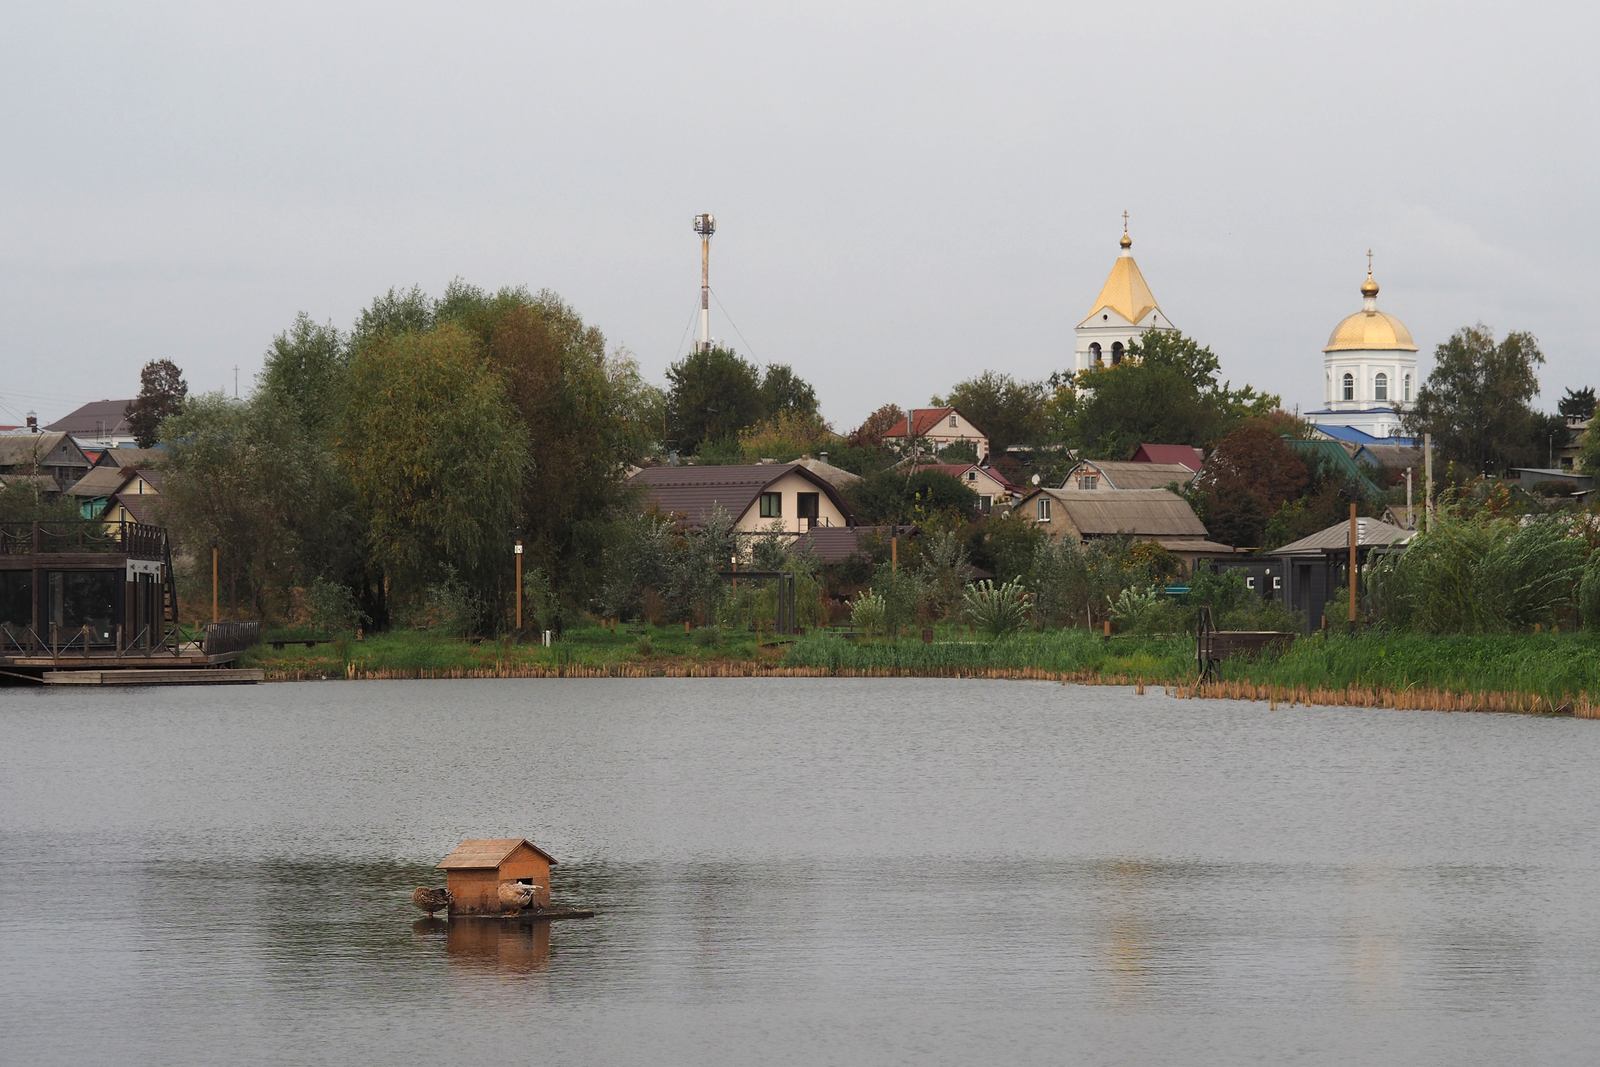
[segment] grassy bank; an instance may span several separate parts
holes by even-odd
[[[1227,662],[1213,682],[1196,686],[1192,637],[1118,636],[1108,640],[1082,629],[1023,633],[992,641],[942,627],[931,644],[915,639],[860,641],[821,631],[790,641],[760,641],[752,634],[635,626],[610,630],[593,626],[568,632],[554,648],[494,641],[472,643],[425,633],[400,632],[315,646],[257,647],[244,664],[263,668],[271,680],[330,678],[859,676],[1020,678],[1165,687],[1181,695],[1235,697],[1285,702],[1548,713],[1600,717],[1600,636],[1578,633],[1438,637],[1414,634],[1329,635],[1300,639],[1281,654]]]

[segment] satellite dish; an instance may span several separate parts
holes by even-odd
[[[1035,473],[1031,478],[1031,484],[1036,487],[1041,484],[1041,479],[1039,474]]]

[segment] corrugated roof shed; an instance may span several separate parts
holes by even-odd
[[[0,466],[26,466],[36,462],[41,463],[69,437],[65,432],[41,432],[0,435]],[[81,448],[76,453],[82,455]]]
[[[1298,555],[1319,556],[1330,550],[1348,548],[1349,532],[1349,521],[1341,521],[1323,530],[1269,552],[1273,556]],[[1413,532],[1377,519],[1361,517],[1357,521],[1359,547],[1367,547],[1405,544],[1414,536]]]
[[[557,863],[556,859],[525,838],[510,839],[465,839],[437,865],[437,869],[489,869],[496,868],[521,845],[525,845],[541,855],[553,866]]]

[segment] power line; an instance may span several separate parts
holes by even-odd
[[[752,360],[756,359],[753,348],[745,337],[735,321],[720,300],[720,297],[713,287],[710,291],[718,306],[733,327],[745,347],[746,352]]]

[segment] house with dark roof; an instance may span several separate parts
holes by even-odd
[[[1269,554],[1281,562],[1283,579],[1283,599],[1286,606],[1302,615],[1308,633],[1321,628],[1326,604],[1342,584],[1348,589],[1347,581],[1351,531],[1349,522],[1341,521],[1320,531],[1278,548]],[[1357,582],[1359,587],[1368,557],[1374,551],[1397,549],[1407,544],[1415,536],[1414,532],[1374,518],[1359,517],[1356,522]]]
[[[127,418],[127,411],[134,401],[130,399],[91,401],[48,426],[47,430],[68,433],[88,447],[106,448],[124,445],[133,446],[136,442]]]
[[[1183,464],[1146,462],[1095,460],[1081,460],[1069,470],[1060,488],[1090,491],[1106,491],[1160,489],[1173,485],[1186,486],[1196,477],[1196,471]]]
[[[627,485],[642,491],[647,507],[690,527],[702,526],[718,508],[730,515],[738,532],[798,535],[818,527],[844,527],[852,525],[850,510],[833,484],[798,463],[768,464],[659,466],[641,470],[628,479]]]
[[[910,416],[913,436],[920,449],[926,445],[933,453],[960,442],[970,442],[975,448],[977,461],[981,462],[988,457],[990,449],[988,436],[952,406],[913,409]],[[885,443],[908,449],[907,417],[903,417],[884,434]]]
[[[64,432],[26,432],[0,435],[0,475],[42,475],[50,477],[54,483],[54,491],[60,492],[79,481],[93,465],[83,450],[71,436]]]
[[[1187,467],[1194,472],[1198,472],[1203,466],[1203,454],[1200,449],[1190,445],[1180,444],[1141,443],[1135,450],[1130,458],[1130,462],[1160,464],[1180,464]]]
[[[1197,559],[1219,555],[1232,555],[1234,548],[1209,540],[1207,529],[1185,500],[1166,489],[1127,490],[1113,491],[1037,488],[1022,497],[1013,512],[1034,523],[1053,539],[1069,538],[1079,544],[1096,539],[1122,537],[1157,543],[1178,557],[1191,572]]]

